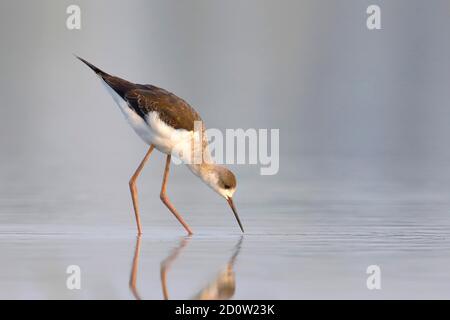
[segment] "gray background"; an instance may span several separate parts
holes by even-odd
[[[127,298],[126,281],[117,280],[116,274],[126,274],[135,241],[131,237],[134,231],[127,181],[147,149],[127,124],[94,74],[71,55],[76,53],[111,73],[132,81],[162,86],[187,100],[202,116],[209,128],[280,128],[280,174],[261,177],[257,166],[234,166],[238,179],[236,202],[250,236],[247,242],[254,255],[243,266],[245,289],[237,298],[303,297],[372,297],[365,288],[365,266],[374,262],[408,268],[412,275],[407,279],[391,276],[398,282],[380,297],[415,297],[429,293],[448,298],[449,273],[439,267],[448,264],[448,215],[450,184],[449,158],[450,114],[450,0],[350,1],[271,1],[251,0],[235,1],[1,1],[0,5],[0,155],[0,249],[6,258],[0,282],[0,297]],[[216,237],[238,234],[226,204],[182,167],[173,167],[168,193],[201,238],[192,261],[202,261],[211,251],[205,247]],[[163,167],[163,155],[154,154],[142,176],[140,190],[143,225],[153,245],[158,245],[160,236],[174,242],[161,249],[161,259],[182,232],[158,199]],[[124,268],[108,269],[117,288],[84,291],[80,297],[67,292],[53,276],[74,260],[73,252],[80,261],[99,269],[100,260],[111,262],[112,252],[124,258]],[[82,7],[82,31],[66,30],[66,7],[74,2]],[[366,28],[366,6],[376,3],[382,9],[382,30],[370,31]],[[90,246],[93,235],[119,236],[120,246],[106,245],[107,239]],[[270,291],[256,285],[271,274]],[[338,260],[345,266],[334,271],[322,269]],[[268,256],[273,263],[253,273],[249,266],[262,268]],[[312,257],[318,260],[299,273]],[[340,282],[347,291],[333,291]],[[312,281],[304,292],[300,289],[305,281]],[[223,247],[233,248],[234,238]],[[287,243],[281,249],[272,242]],[[39,271],[25,267],[35,264]],[[418,261],[417,270],[409,267]],[[288,282],[282,275],[292,275]],[[373,255],[364,260],[367,251]]]

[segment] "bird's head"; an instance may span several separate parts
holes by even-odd
[[[233,202],[233,195],[236,189],[237,182],[235,176],[232,171],[222,166],[218,165],[213,165],[210,169],[205,180],[206,183],[215,191],[220,195],[226,199],[231,208],[243,233],[244,231],[241,223],[235,206]]]
[[[222,166],[216,165],[214,167],[213,174],[215,179],[213,179],[213,189],[222,196],[226,199],[231,198],[235,192],[237,183],[236,178],[232,171]]]

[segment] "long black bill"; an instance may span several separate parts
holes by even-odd
[[[236,210],[235,206],[231,197],[228,197],[227,199],[228,203],[230,206],[232,210],[239,225],[242,232],[243,234],[244,232],[244,230]]]

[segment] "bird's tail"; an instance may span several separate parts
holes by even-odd
[[[139,87],[139,85],[134,84],[118,77],[109,74],[103,71],[87,61],[81,57],[75,56],[77,58],[85,64],[91,69],[112,89],[123,99],[124,99],[126,93],[130,90]]]
[[[98,75],[103,78],[106,76],[109,76],[109,74],[103,71],[95,66],[84,59],[80,57],[75,55],[75,57],[81,61],[85,64],[91,69]]]

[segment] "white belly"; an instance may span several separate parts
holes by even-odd
[[[152,144],[160,151],[167,154],[172,154],[180,158],[186,162],[189,159],[183,159],[183,155],[187,155],[191,149],[192,144],[193,132],[182,129],[174,129],[161,120],[157,112],[150,112],[147,116],[146,122],[135,111],[130,108],[125,100],[124,100],[112,89],[103,81],[102,81],[109,92],[119,107],[127,121],[142,140],[149,145]]]

